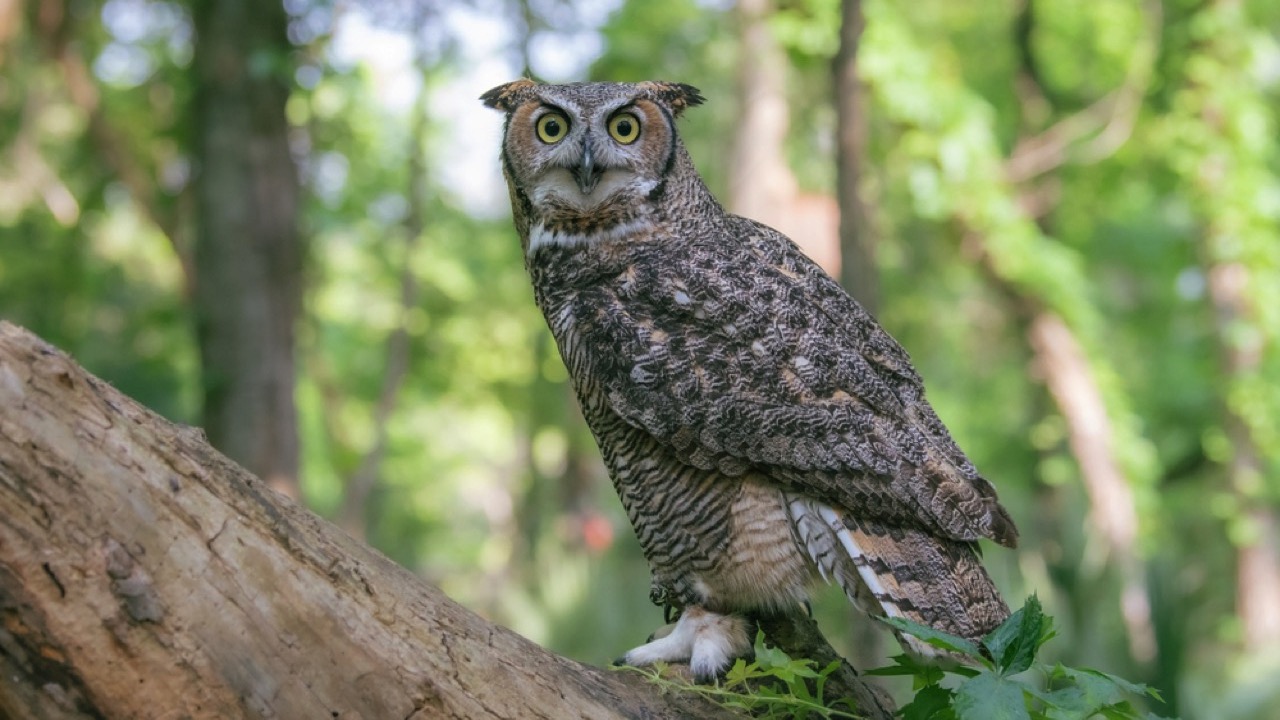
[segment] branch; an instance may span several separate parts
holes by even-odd
[[[158,202],[156,184],[144,162],[131,151],[126,136],[109,119],[102,105],[101,97],[88,65],[73,41],[73,15],[62,0],[45,2],[38,16],[37,31],[46,54],[56,65],[62,74],[68,98],[88,119],[88,137],[106,165],[128,190],[135,203],[156,226],[171,244],[183,274],[185,292],[189,295],[194,287],[195,269],[191,242],[184,229],[181,212],[190,202],[189,184],[179,197],[179,212],[169,211]]]
[[[1162,21],[1162,6],[1154,0],[1147,0],[1142,4],[1148,30],[1146,40],[1137,47],[1130,59],[1122,85],[1087,107],[1061,119],[1038,135],[1020,137],[1005,167],[1005,178],[1012,183],[1023,183],[1055,170],[1068,161],[1068,151],[1076,145],[1074,161],[1081,164],[1095,164],[1116,153],[1130,138],[1144,97],[1149,87],[1157,55]],[[1028,91],[1038,98],[1044,98],[1034,67],[1028,67],[1022,76]],[[1020,45],[1024,49],[1022,61],[1027,64],[1030,59],[1026,44],[1030,34],[1028,26],[1021,28]],[[1029,17],[1029,6],[1024,8],[1024,18]]]
[[[638,675],[603,671],[550,654],[515,633],[487,622],[449,600],[438,590],[279,494],[210,448],[199,431],[170,424],[92,376],[57,350],[15,326],[0,321],[0,717],[220,717],[377,718],[728,718],[730,713],[693,696],[663,695]]]
[[[12,178],[0,177],[0,192],[10,205],[25,206],[38,196],[58,223],[68,228],[79,220],[81,208],[73,193],[44,158],[39,143],[39,126],[47,101],[39,87],[30,90],[25,98],[17,129],[9,145],[7,157],[0,155],[5,165],[17,169]]]

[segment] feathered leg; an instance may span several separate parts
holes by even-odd
[[[696,680],[701,682],[710,681],[724,673],[736,658],[749,655],[752,649],[747,620],[741,616],[715,613],[698,606],[689,606],[684,609],[679,619],[668,634],[629,651],[622,660],[625,664],[638,666],[649,665],[659,662],[688,662]]]

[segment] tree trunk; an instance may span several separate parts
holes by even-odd
[[[773,0],[739,0],[737,7],[740,40],[738,84],[741,103],[733,151],[729,161],[730,185],[728,207],[731,212],[757,220],[776,229],[791,238],[811,258],[831,274],[838,277],[840,272],[839,222],[836,202],[829,196],[802,192],[786,158],[785,144],[790,122],[786,91],[787,58],[773,36],[766,20],[775,10]]]
[[[865,151],[867,129],[864,96],[857,72],[857,51],[865,24],[861,0],[842,0],[839,50],[833,62],[834,98],[837,120],[836,137],[837,159],[837,198],[839,210],[840,283],[874,316],[878,311],[879,291],[879,277],[876,262],[876,243],[870,218],[870,209],[860,194],[861,168]]]
[[[0,321],[0,717],[20,719],[189,717],[196,718],[713,718],[733,715],[697,697],[659,692],[638,674],[607,672],[560,658],[452,603],[437,590],[279,494],[211,448],[198,430],[172,425],[90,375],[57,350],[15,326]],[[892,708],[870,693],[862,710],[874,718],[890,718]],[[855,678],[851,692],[872,692]]]
[[[204,0],[194,5],[196,37],[193,66],[197,91],[195,121],[197,223],[194,303],[204,382],[204,427],[213,445],[280,490],[296,496],[299,446],[294,391],[295,380],[294,325],[301,309],[302,255],[297,223],[300,186],[288,143],[288,125],[284,113],[290,64],[285,12],[279,0]]]
[[[1237,543],[1236,590],[1236,613],[1242,625],[1244,645],[1249,652],[1258,653],[1280,644],[1280,551],[1280,524],[1276,511],[1259,491],[1267,469],[1249,423],[1227,397],[1223,399],[1223,431],[1231,447],[1231,456],[1225,467],[1228,482],[1249,530],[1246,539]],[[1215,333],[1219,350],[1222,374],[1228,383],[1228,390],[1243,378],[1258,372],[1267,349],[1266,332],[1260,328],[1250,286],[1253,276],[1245,263],[1211,259],[1207,271],[1209,298],[1215,312]],[[1231,253],[1222,249],[1231,242],[1231,233],[1220,220],[1211,223],[1202,242],[1209,258],[1220,258]],[[1213,173],[1206,168],[1201,176],[1210,177]],[[1252,333],[1242,332],[1241,328],[1254,328]]]

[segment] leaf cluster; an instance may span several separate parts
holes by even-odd
[[[893,665],[868,671],[869,675],[911,677],[915,696],[898,713],[903,720],[1086,720],[1099,717],[1109,720],[1159,720],[1157,716],[1131,701],[1134,696],[1148,696],[1162,702],[1157,690],[1102,671],[1036,662],[1039,649],[1056,635],[1051,617],[1044,614],[1038,598],[1034,595],[999,626],[976,643],[902,618],[881,618],[897,632],[910,635],[949,654],[955,662],[949,666],[921,662],[908,655],[895,656]],[[825,698],[826,679],[840,666],[838,660],[819,670],[812,660],[790,658],[783,650],[765,645],[763,632],[756,635],[753,660],[738,659],[718,685],[698,685],[670,679],[663,663],[650,668],[626,668],[643,674],[660,687],[696,693],[757,718],[784,720],[858,718],[857,709],[849,698]]]
[[[1161,700],[1156,690],[1095,669],[1081,669],[1036,662],[1038,650],[1055,635],[1052,618],[1044,614],[1036,596],[1031,596],[1021,608],[977,643],[899,617],[882,620],[888,625],[955,656],[959,663],[947,668],[922,663],[907,655],[895,656],[893,665],[869,671],[871,675],[912,677],[915,697],[899,711],[904,720],[1085,720],[1099,716],[1110,720],[1147,720],[1158,717],[1133,704],[1130,697],[1146,695]],[[948,674],[960,678],[959,682],[949,681]]]
[[[826,700],[825,695],[826,680],[840,665],[836,660],[820,670],[812,660],[794,659],[782,650],[765,644],[763,632],[758,632],[754,646],[754,659],[749,662],[740,657],[727,672],[723,680],[715,685],[701,685],[668,679],[665,665],[659,664],[649,668],[626,668],[640,672],[664,689],[677,689],[702,695],[728,708],[741,711],[754,717],[772,720],[799,720],[818,718],[835,720],[858,718],[852,703],[846,699]]]

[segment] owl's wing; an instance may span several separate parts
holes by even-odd
[[[646,431],[691,465],[732,475],[760,472],[791,488],[839,504],[889,525],[918,528],[959,541],[986,537],[1012,547],[1018,534],[990,484],[977,473],[924,398],[923,386],[905,351],[851,298],[783,236],[762,225],[736,218],[742,244],[706,241],[638,250],[618,283],[585,290],[574,324],[594,380],[602,384],[612,410],[629,424]]]

